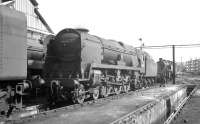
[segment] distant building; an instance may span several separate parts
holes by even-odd
[[[44,40],[45,36],[49,34],[53,34],[53,32],[49,25],[47,23],[38,10],[38,4],[36,0],[0,0],[0,4],[5,5],[9,7],[13,8],[24,13],[27,17],[27,39],[28,43],[40,42]]]
[[[193,60],[187,61],[185,67],[186,65],[186,72],[195,73],[196,74],[200,74],[200,59],[197,59]]]

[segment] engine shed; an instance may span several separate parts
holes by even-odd
[[[14,9],[23,13],[26,15],[27,25],[27,49],[28,65],[29,69],[34,69],[41,70],[42,68],[43,63],[41,60],[44,56],[45,52],[44,48],[44,44],[45,38],[49,35],[55,34],[54,33],[46,21],[41,14],[38,9],[38,2],[35,0],[0,0],[0,5],[6,6],[10,8]]]
[[[37,42],[44,40],[45,36],[50,34],[54,34],[54,33],[46,21],[41,14],[38,9],[38,2],[35,0],[0,0],[0,5],[4,5],[17,10],[18,11],[25,13],[25,14],[27,18],[27,33],[28,41]]]
[[[42,72],[45,54],[45,38],[54,33],[50,27],[40,13],[38,9],[38,4],[36,0],[0,0],[0,21],[1,25],[0,40],[0,84],[1,89],[0,90],[1,95],[3,90],[3,97],[0,97],[0,101],[7,101],[7,99],[11,99],[10,105],[11,102],[15,104],[16,108],[22,108],[24,101],[24,96],[31,95],[36,97],[40,89],[38,83],[42,76]],[[6,108],[3,112],[6,112],[8,107],[8,103],[2,107]],[[25,87],[25,84],[27,84],[31,87]],[[6,99],[5,94],[9,94]],[[14,101],[12,97],[16,97]],[[2,106],[0,106],[0,111]],[[18,99],[16,96],[19,96]]]

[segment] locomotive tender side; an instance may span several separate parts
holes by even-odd
[[[38,88],[43,85],[44,81],[45,80],[41,79],[43,65],[44,57],[44,47],[40,44],[27,42],[27,19],[24,13],[15,10],[5,6],[0,6],[0,63],[0,114],[4,113],[8,114],[10,110],[14,107],[18,108],[22,108],[24,104],[23,104],[25,96],[29,96],[27,100],[31,101],[30,96],[34,96],[38,93]]]
[[[0,32],[0,81],[7,80],[25,79],[26,78],[27,70],[27,66],[26,62],[27,58],[26,45],[26,19],[24,14],[19,12],[13,11],[10,9],[4,6],[0,6]]]
[[[27,61],[26,40],[26,18],[24,14],[20,12],[14,11],[4,6],[0,6],[0,58],[0,103],[4,103],[0,105],[0,113],[4,113],[8,110],[8,106],[7,102],[9,98],[13,97],[14,92],[15,93],[20,93],[20,91],[19,90],[13,91],[12,86],[16,87],[16,81],[21,81],[25,79],[26,79],[27,73]]]
[[[64,29],[57,34],[54,39],[52,39],[48,45],[47,50],[47,54],[44,68],[46,83],[49,87],[52,96],[50,96],[51,102],[55,102],[61,100],[71,99],[75,102],[81,103],[89,95],[96,99],[100,96],[104,97],[108,95],[113,93],[117,94],[121,92],[126,92],[130,90],[130,85],[132,89],[133,88],[141,88],[141,87],[153,84],[155,81],[156,74],[156,69],[149,70],[156,66],[155,62],[144,52],[135,48],[113,40],[108,40],[95,36],[88,34],[88,29]],[[147,66],[148,63],[151,66]],[[146,73],[148,76],[147,78]]]

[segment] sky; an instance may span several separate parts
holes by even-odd
[[[142,37],[142,42],[146,46],[158,45],[185,44],[200,44],[200,0],[60,0],[56,2],[48,0],[37,0],[39,4],[39,10],[50,26],[56,34],[61,30],[65,28],[75,28],[80,27],[89,29],[91,31],[88,33],[107,39],[111,39],[124,42],[125,43],[137,47],[141,45],[141,41],[138,40]],[[186,61],[190,59],[200,58],[200,46],[195,48],[176,48],[176,61]],[[172,48],[166,49],[144,49],[156,60],[161,57],[163,58],[172,60]]]

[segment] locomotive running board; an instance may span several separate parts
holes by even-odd
[[[100,69],[98,68],[109,69],[113,69],[126,70],[139,71],[141,72],[143,70],[140,68],[134,67],[130,67],[119,65],[113,65],[101,64],[93,63],[91,66],[91,68],[96,68]]]

